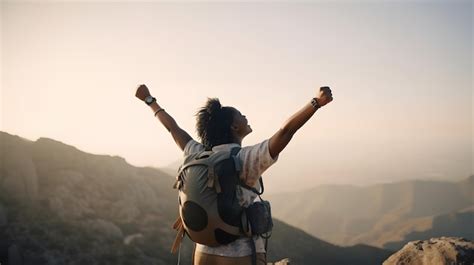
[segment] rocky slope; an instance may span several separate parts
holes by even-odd
[[[177,215],[177,192],[172,189],[173,177],[153,168],[140,168],[131,166],[122,158],[113,156],[88,154],[73,147],[51,139],[41,138],[34,142],[0,131],[0,226],[4,227],[0,231],[0,262],[4,263],[7,255],[16,260],[21,259],[24,264],[92,264],[172,264],[176,262],[176,256],[168,253],[175,235],[171,225]],[[269,260],[276,260],[290,258],[294,264],[379,264],[394,252],[363,245],[349,247],[339,247],[313,237],[296,228],[275,220],[275,228],[269,246]],[[182,249],[182,264],[189,264],[193,245],[186,239]]]

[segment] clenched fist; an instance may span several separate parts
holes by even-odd
[[[321,107],[327,104],[333,100],[332,93],[330,88],[326,86],[320,88],[319,94],[316,98],[318,103]]]
[[[146,97],[150,95],[150,93],[146,85],[142,84],[140,85],[139,85],[136,91],[135,96],[141,100],[144,101]]]

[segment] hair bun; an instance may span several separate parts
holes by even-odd
[[[227,143],[235,142],[234,136],[231,127],[233,119],[233,110],[229,107],[223,107],[218,98],[208,98],[204,106],[200,108],[196,115],[197,117],[196,130],[201,141],[206,148],[206,150],[210,150],[214,146]]]
[[[205,107],[207,111],[210,115],[211,116],[215,115],[217,112],[221,110],[222,106],[219,100],[220,99],[214,98],[209,98],[205,106]]]

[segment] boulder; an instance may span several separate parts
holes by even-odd
[[[441,265],[470,265],[474,264],[474,242],[463,238],[449,237],[442,237],[440,238],[433,238],[429,240],[420,240],[407,243],[402,249],[391,256],[382,265],[434,265],[432,264]]]

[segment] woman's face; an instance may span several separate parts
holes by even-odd
[[[232,129],[236,134],[238,136],[241,138],[245,138],[244,137],[252,132],[252,129],[248,123],[246,116],[242,115],[237,109],[233,108],[233,114],[234,112],[233,120]]]

